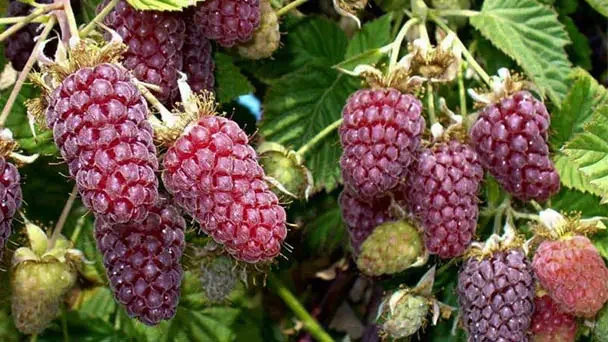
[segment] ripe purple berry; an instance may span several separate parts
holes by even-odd
[[[524,253],[520,248],[495,252],[481,257],[471,257],[464,262],[458,275],[458,283],[457,290],[459,299],[461,319],[469,335],[469,341],[510,341],[527,342],[529,338],[527,333],[534,310],[534,302],[535,286],[532,268]]]
[[[200,35],[191,14],[187,20],[186,35],[183,50],[183,72],[188,76],[188,82],[193,92],[199,92],[203,90],[213,91],[215,82],[215,78],[214,74],[215,66],[212,56],[212,49],[210,41]]]
[[[49,103],[46,113],[46,123],[52,129],[55,141],[68,165],[71,176],[76,178],[78,188],[84,204],[97,215],[103,215],[106,221],[117,223],[135,222],[144,220],[148,214],[148,209],[155,204],[158,196],[158,181],[155,175],[158,166],[152,128],[146,120],[149,114],[145,100],[131,80],[131,76],[116,65],[106,63],[93,67],[82,68],[67,76],[48,98]]]
[[[340,164],[345,186],[348,190],[365,201],[370,201],[384,196],[404,181],[408,168],[413,160],[413,153],[419,145],[421,135],[425,126],[425,120],[421,115],[422,105],[416,97],[410,94],[403,94],[395,89],[364,89],[356,92],[350,96],[343,110],[343,122],[339,130],[340,138],[343,149]]]
[[[438,255],[442,258],[449,258],[461,255],[470,243],[476,230],[478,211],[477,195],[483,175],[483,171],[477,154],[470,146],[457,141],[451,141],[446,143],[441,143],[431,148],[423,149],[419,154],[408,182],[407,191],[408,203],[411,209],[419,219],[424,229],[424,238],[426,247],[429,253]]]
[[[178,71],[182,69],[183,47],[185,36],[185,24],[180,13],[153,11],[137,11],[125,1],[120,0],[115,7],[104,19],[104,24],[116,31],[122,38],[128,49],[124,56],[123,65],[131,71],[138,80],[160,86],[161,90],[157,95],[160,100],[167,103],[179,98],[177,85]],[[111,33],[106,33],[106,39],[111,39]],[[98,10],[102,10],[104,6],[99,6]]]
[[[184,231],[185,221],[178,210],[165,200],[161,200],[151,211],[144,222],[112,225],[98,217],[95,222],[95,234],[98,247],[103,255],[104,264],[111,288],[117,301],[124,305],[130,317],[134,317],[148,325],[156,325],[162,320],[171,319],[175,314],[179,298],[182,270],[180,262],[185,245]]]
[[[479,114],[479,118],[472,127],[470,134],[484,168],[488,170],[508,192],[518,199],[525,201],[533,199],[543,201],[560,190],[560,181],[559,176],[549,156],[549,149],[547,141],[550,118],[544,104],[536,99],[528,91],[519,91],[510,96],[504,98],[499,102],[485,107]]]
[[[239,42],[246,42],[251,39],[255,30],[260,25],[260,4],[259,0],[206,0],[198,5],[196,9],[194,18],[195,22],[203,36],[208,39],[214,40],[224,47],[230,47]]]
[[[22,201],[22,194],[20,184],[20,176],[16,167],[11,163],[6,161],[4,157],[0,157],[0,196],[1,200],[0,211],[0,260],[2,259],[3,251],[5,245],[12,231],[12,219],[17,210],[20,208]]]

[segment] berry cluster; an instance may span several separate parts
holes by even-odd
[[[161,11],[141,11],[134,9],[126,0],[121,0],[104,20],[104,24],[119,34],[128,48],[122,64],[131,71],[138,80],[158,86],[161,90],[155,94],[165,105],[180,101],[177,84],[179,72],[183,72],[188,78],[188,82],[194,91],[213,90],[215,81],[214,72],[215,66],[212,56],[211,39],[224,47],[230,47],[239,43],[238,50],[243,56],[253,59],[268,58],[278,48],[280,36],[277,16],[267,1],[251,0],[238,1],[232,0],[211,0],[202,2],[180,13]],[[102,10],[110,1],[106,0],[98,7],[98,11]],[[111,39],[112,33],[108,31],[105,35],[107,41]],[[257,31],[260,22],[265,23]]]

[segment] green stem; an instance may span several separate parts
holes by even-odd
[[[16,17],[12,17],[0,18],[0,25],[11,24],[13,24],[21,22],[26,19],[26,16],[18,16]],[[35,19],[31,20],[34,21]]]
[[[459,99],[460,103],[460,114],[463,118],[463,122],[464,122],[466,127],[467,120],[466,122],[467,116],[466,90],[464,84],[464,71],[466,67],[465,63],[461,63],[459,66],[457,77],[458,77]]]
[[[480,14],[480,12],[472,10],[452,9],[430,9],[429,12],[431,14],[439,17],[452,16],[458,16],[471,17],[476,16]]]
[[[309,0],[296,0],[286,5],[280,9],[276,11],[277,18],[278,17],[282,17],[280,16],[284,15],[293,9],[296,8],[301,5],[308,1]]]
[[[419,25],[420,35],[421,37],[424,41],[427,46],[431,46],[430,38],[426,26],[426,22],[421,22]]]
[[[51,238],[49,242],[49,249],[53,248],[53,247],[61,232],[64,226],[66,221],[75,201],[78,194],[77,187],[75,184],[66,203],[54,228]]]
[[[30,336],[30,342],[37,342],[37,334],[34,334]]]
[[[397,63],[398,58],[401,45],[407,34],[412,25],[419,23],[419,18],[411,18],[404,24],[397,35],[397,36],[392,44],[392,48],[390,60],[388,70],[389,68],[389,73],[392,71]]]
[[[534,200],[531,200],[530,203],[538,212],[539,210],[539,212],[544,210],[544,209],[539,203]]]
[[[434,277],[437,277],[450,268],[454,264],[461,259],[459,258],[453,258],[448,262],[440,267],[436,272],[436,276]]]
[[[103,19],[109,14],[119,1],[120,0],[113,0],[105,6],[95,17],[92,21],[91,21],[81,30],[79,34],[81,38],[83,38],[87,36],[93,29],[98,23],[102,22]]]
[[[428,108],[429,118],[431,125],[436,123],[437,119],[435,113],[435,107],[434,98],[433,87],[432,85],[429,81],[427,84],[427,102]]]
[[[519,212],[511,208],[510,209],[511,214],[516,218],[540,222],[540,217],[539,215],[526,213]]]
[[[0,127],[4,126],[4,125],[21,89],[41,50],[41,47],[53,28],[56,22],[56,16],[51,16],[44,28],[32,50],[32,52],[18,78],[0,115]]]
[[[505,212],[509,207],[510,209],[510,197],[506,197],[503,201],[496,209],[496,211],[494,217],[493,230],[493,234],[500,234],[503,225],[502,224],[502,217],[504,216]]]
[[[459,45],[466,60],[487,85],[491,86],[491,81],[490,77],[475,59],[453,30],[452,30],[439,18],[433,14],[429,12],[429,18],[435,22],[438,26],[446,32],[446,34],[453,33],[455,36],[455,42]]]
[[[70,240],[73,244],[76,244],[77,241],[84,225],[86,218],[85,214],[84,216],[83,214],[78,220],[76,224],[75,228],[71,235]]]
[[[334,340],[308,312],[299,301],[273,273],[268,273],[268,284],[284,302],[302,322],[306,330],[310,333],[312,337],[318,341],[328,342]]]
[[[62,311],[61,319],[64,342],[69,342],[68,326],[67,323],[66,311],[64,308]]]
[[[405,15],[405,13],[399,11],[394,14],[394,25],[392,29],[391,30],[391,35],[390,37],[394,39],[397,35],[401,26],[401,24]]]
[[[7,38],[14,33],[20,30],[22,27],[31,22],[36,18],[50,11],[62,8],[64,5],[60,3],[59,4],[53,3],[54,4],[45,5],[40,7],[36,9],[22,20],[9,27],[9,28],[0,35],[0,42],[4,41]]]
[[[325,128],[304,145],[297,150],[296,152],[299,156],[303,158],[307,152],[309,152],[314,146],[325,138],[342,124],[343,119],[339,119],[334,122]]]

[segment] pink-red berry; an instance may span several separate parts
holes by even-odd
[[[124,305],[129,316],[134,317],[148,325],[156,325],[162,320],[169,320],[175,315],[179,299],[182,274],[181,259],[185,245],[184,231],[185,221],[178,210],[165,200],[161,200],[151,210],[144,222],[115,225],[109,224],[99,217],[95,220],[95,234],[98,247],[103,255],[104,264],[111,288],[117,301]]]
[[[286,212],[279,204],[277,196],[270,190],[264,179],[264,172],[259,164],[254,149],[249,145],[246,133],[233,121],[223,117],[213,116],[205,116],[190,125],[182,136],[178,138],[165,154],[162,178],[165,186],[183,208],[200,223],[201,229],[218,243],[223,244],[226,250],[237,259],[250,263],[273,260],[280,252],[282,243],[286,236]]]
[[[436,254],[442,258],[450,258],[462,255],[472,240],[476,230],[478,213],[478,200],[477,195],[483,175],[483,171],[477,153],[469,146],[457,141],[451,141],[446,143],[441,143],[430,148],[425,148],[418,154],[416,162],[412,169],[406,189],[408,205],[420,221],[424,230],[425,247],[432,254]]]
[[[3,255],[3,250],[12,230],[12,220],[14,215],[21,205],[22,201],[22,195],[20,183],[20,176],[16,167],[11,163],[6,161],[4,157],[0,157],[0,216],[0,261]]]
[[[49,103],[46,113],[46,123],[53,131],[54,138],[63,158],[67,162],[71,176],[76,178],[78,189],[84,204],[97,215],[103,215],[107,221],[115,223],[137,222],[146,218],[149,208],[156,203],[158,195],[158,182],[155,172],[158,168],[152,128],[146,120],[149,114],[147,104],[127,72],[114,64],[102,64],[92,68],[87,67],[80,69],[66,77],[48,98]]]
[[[206,38],[215,41],[224,47],[230,47],[239,42],[246,42],[250,40],[255,30],[260,25],[260,4],[259,0],[208,0],[199,3],[195,11],[194,19],[200,33]]]
[[[576,236],[562,240],[542,242],[536,251],[533,260],[534,271],[541,285],[564,312],[577,316],[586,317],[592,317],[601,309],[608,299],[608,269],[599,253],[588,238],[583,236]]]
[[[571,315],[562,312],[559,307],[548,295],[535,298],[535,308],[530,329],[533,335],[532,342],[575,342],[577,327],[575,318]]]
[[[521,248],[503,251],[498,251],[480,258],[474,257],[465,260],[458,275],[458,284],[457,289],[460,307],[459,311],[462,322],[469,335],[469,341],[476,342],[504,341],[521,342],[530,341],[527,333],[534,310],[534,300],[535,286],[532,268]]]
[[[560,190],[560,181],[559,176],[549,156],[549,149],[547,141],[550,118],[545,105],[536,99],[528,91],[519,91],[495,104],[489,105],[479,112],[479,117],[471,129],[471,136],[473,143],[479,154],[483,167],[489,171],[507,191],[517,198],[525,201],[533,199],[543,201]]]
[[[104,19],[104,24],[117,32],[122,38],[128,49],[124,56],[123,65],[131,71],[138,80],[160,86],[160,93],[155,93],[161,101],[168,103],[179,98],[177,85],[178,73],[182,68],[183,54],[182,50],[185,37],[185,24],[180,13],[153,11],[139,11],[130,6],[127,1],[122,0],[117,3],[115,7]],[[106,39],[111,39],[111,34],[106,32]],[[103,7],[103,3],[98,9],[100,11]],[[110,2],[105,0],[104,4]]]
[[[345,187],[349,191],[364,200],[369,201],[385,196],[404,182],[408,168],[413,160],[413,153],[419,147],[420,137],[425,127],[425,120],[421,115],[422,105],[416,97],[410,94],[403,94],[395,89],[364,89],[356,92],[349,97],[343,111],[343,122],[339,129],[340,139],[343,149],[340,164]]]

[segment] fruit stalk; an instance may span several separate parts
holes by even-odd
[[[308,1],[309,0],[296,0],[292,2],[279,9],[276,13],[277,17],[281,17],[281,16],[286,14],[293,9],[294,9]]]
[[[81,38],[85,37],[92,31],[95,26],[102,22],[105,17],[111,12],[119,1],[120,0],[111,0],[93,19],[90,23],[89,23],[81,30],[79,34]]]
[[[457,74],[459,94],[460,114],[463,118],[463,122],[466,127],[467,123],[466,120],[467,114],[466,91],[464,84],[464,72],[466,69],[466,63],[462,62],[459,66],[458,74]]]
[[[473,17],[479,15],[479,11],[472,10],[456,9],[430,9],[428,13],[439,17],[452,16]]]
[[[51,237],[49,241],[49,249],[53,248],[57,239],[60,235],[63,227],[72,208],[78,193],[76,184],[74,186],[66,203],[55,226]]]
[[[401,45],[407,34],[407,33],[411,27],[419,22],[419,18],[411,18],[404,24],[397,35],[397,36],[392,44],[392,48],[388,71],[389,69],[389,74],[393,70],[397,63],[398,58]]]
[[[344,119],[340,118],[325,128],[311,139],[311,140],[301,147],[296,152],[299,156],[303,158],[307,152],[309,152],[313,147],[327,136],[341,125],[343,120]]]
[[[14,33],[20,30],[22,27],[31,22],[38,17],[48,12],[58,9],[63,8],[64,4],[58,4],[55,3],[47,5],[41,6],[33,11],[32,13],[25,17],[20,21],[13,25],[1,34],[0,35],[0,42],[4,41],[7,38]]]
[[[26,79],[36,60],[44,42],[56,23],[56,19],[53,15],[47,23],[39,37],[29,58],[19,76],[0,115],[0,127],[3,126],[11,111],[13,105]],[[18,25],[14,25],[10,28],[17,26]]]
[[[432,125],[436,123],[437,119],[435,113],[435,105],[434,100],[433,87],[432,85],[429,81],[427,84],[427,99],[428,111],[430,123]]]
[[[487,85],[491,86],[491,81],[490,77],[475,59],[455,33],[442,21],[443,20],[432,13],[428,13],[429,18],[435,22],[438,26],[448,34],[450,33],[454,33],[454,42],[459,45],[465,58],[470,65],[475,71],[482,79]]]
[[[334,341],[332,338],[309,313],[298,300],[273,273],[269,273],[267,279],[269,287],[273,288],[275,292],[294,313],[302,322],[304,327],[317,341],[328,342]]]

